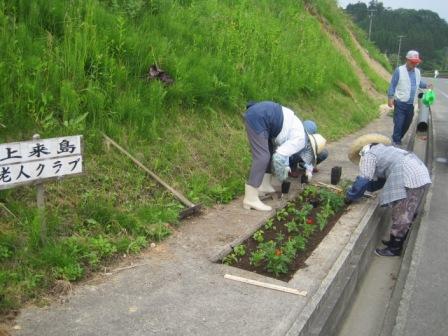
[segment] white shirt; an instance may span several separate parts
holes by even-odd
[[[304,148],[306,143],[305,140],[305,131],[302,123],[300,120],[291,109],[282,106],[283,117],[283,123],[281,131],[275,139],[275,142],[277,146],[276,152],[284,156],[288,157],[298,152]]]

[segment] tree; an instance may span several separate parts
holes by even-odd
[[[379,48],[383,52],[387,52],[390,54],[396,54],[398,47],[398,41],[397,37],[400,35],[407,35],[402,41],[402,51],[414,49],[419,51],[424,61],[421,66],[423,69],[430,70],[435,67],[446,68],[447,64],[445,51],[448,46],[448,23],[444,20],[440,18],[438,14],[429,10],[398,9],[394,10],[384,7],[383,3],[379,1],[371,0],[368,6],[364,3],[356,2],[358,3],[346,5],[346,12],[352,16],[354,22],[362,29],[368,33],[369,27],[369,10],[375,10],[375,22],[371,34],[371,39]]]

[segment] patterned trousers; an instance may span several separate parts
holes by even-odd
[[[405,237],[412,223],[413,219],[424,193],[426,186],[423,186],[418,188],[406,188],[406,198],[397,201],[393,203],[392,208],[392,221],[391,234],[398,238],[402,238]]]

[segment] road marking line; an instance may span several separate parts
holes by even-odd
[[[448,94],[447,94],[442,91],[438,89],[437,90],[437,91],[447,98],[448,98]]]

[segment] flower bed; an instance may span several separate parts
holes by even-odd
[[[288,281],[297,270],[305,266],[305,260],[331,229],[345,209],[344,199],[343,195],[324,188],[319,188],[315,186],[307,186],[297,198],[281,209],[262,226],[250,237],[240,244],[234,247],[232,252],[221,260],[225,264]]]

